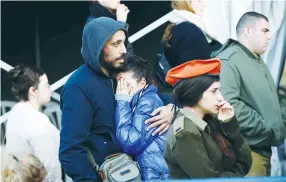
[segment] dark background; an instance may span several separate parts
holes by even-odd
[[[1,60],[13,66],[20,63],[28,65],[36,65],[36,25],[38,25],[40,58],[41,62],[40,66],[47,74],[51,84],[55,82],[69,73],[74,70],[84,62],[80,54],[82,30],[89,13],[89,2],[85,1],[73,1],[69,2],[63,1],[33,2],[1,1]],[[122,1],[130,10],[127,22],[129,25],[129,34],[130,36],[169,12],[171,10],[170,5],[170,1],[159,1],[155,2],[141,1]],[[156,53],[160,47],[160,43],[166,24],[165,24],[146,35],[132,44],[137,54],[142,57],[154,63]],[[6,71],[1,70],[1,100],[14,100],[13,96],[10,90],[11,86],[10,80],[8,79]],[[59,94],[60,89],[56,90]]]

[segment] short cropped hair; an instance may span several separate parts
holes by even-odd
[[[259,20],[263,19],[268,22],[268,18],[265,16],[259,13],[255,12],[248,12],[244,14],[243,14],[241,18],[239,20],[236,26],[236,32],[237,36],[241,35],[243,31],[243,30],[247,25],[252,24]]]

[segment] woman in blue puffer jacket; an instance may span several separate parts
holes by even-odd
[[[153,136],[152,133],[155,129],[147,131],[147,127],[144,123],[147,119],[151,118],[151,113],[157,108],[164,105],[162,101],[158,96],[156,87],[151,84],[150,71],[147,67],[147,62],[134,56],[129,62],[125,69],[117,75],[118,82],[116,94],[116,113],[115,117],[116,121],[116,136],[124,152],[132,156],[134,156],[141,169],[141,178],[143,181],[156,180],[163,180],[170,179],[169,169],[164,159],[164,152],[166,144],[166,134]]]

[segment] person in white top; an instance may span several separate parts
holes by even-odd
[[[21,66],[17,66],[8,72],[9,76],[12,80],[12,91],[14,95],[19,102],[12,109],[7,120],[6,133],[6,153],[19,156],[32,154],[38,158],[47,170],[47,174],[44,181],[55,182],[62,181],[61,174],[61,166],[58,158],[59,142],[60,138],[58,129],[52,124],[47,116],[40,112],[41,105],[50,102],[51,92],[47,76],[43,71],[38,68]]]

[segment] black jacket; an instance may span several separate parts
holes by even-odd
[[[208,43],[202,30],[194,24],[190,22],[184,22],[175,26],[172,30],[172,36],[168,43],[169,43],[170,47],[169,48],[165,47],[165,54],[171,67],[174,67],[191,60],[200,59],[210,59],[211,52],[212,52],[221,48],[222,44],[215,40],[210,43]]]

